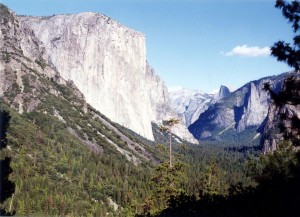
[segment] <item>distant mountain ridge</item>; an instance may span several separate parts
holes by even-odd
[[[173,108],[181,118],[183,122],[186,126],[188,126],[192,123],[197,120],[200,114],[207,109],[210,102],[213,98],[213,94],[207,94],[201,91],[187,89],[185,88],[181,88],[176,90],[170,91],[170,95],[171,105]]]
[[[230,95],[230,91],[228,87],[222,85],[219,90],[217,94],[207,94],[202,91],[198,90],[193,90],[185,88],[181,88],[170,91],[169,96],[170,94],[171,106],[175,110],[187,127],[194,123],[198,119],[200,115],[208,109],[210,105],[214,104],[227,97]]]
[[[192,134],[199,140],[213,140],[222,142],[244,142],[254,144],[259,144],[259,139],[263,129],[268,112],[270,101],[269,94],[262,89],[265,82],[269,82],[272,86],[275,92],[279,92],[281,88],[283,80],[290,73],[284,73],[279,75],[267,77],[252,81],[232,92],[226,86],[221,86],[219,92],[213,96],[199,91],[178,90],[171,93],[172,105],[185,122]]]
[[[270,98],[267,92],[262,89],[265,82],[273,83],[274,91],[279,91],[283,81],[287,74],[280,74],[282,75],[268,77],[253,81],[248,83],[232,93],[223,100],[213,105],[199,117],[197,121],[188,128],[197,139],[213,139],[222,140],[222,136],[224,137],[228,134],[239,134],[244,133],[248,130],[251,129],[246,142],[257,144],[259,143],[258,133],[261,133],[264,121],[268,113],[268,109],[270,102]]]

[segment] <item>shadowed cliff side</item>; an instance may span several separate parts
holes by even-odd
[[[267,120],[264,130],[263,135],[261,142],[263,146],[263,153],[272,152],[277,148],[280,141],[289,140],[296,146],[300,145],[300,74],[296,74],[290,76],[285,79],[284,85],[281,91],[277,94],[272,91],[269,84],[266,82],[264,89],[270,93],[272,101],[269,108]]]

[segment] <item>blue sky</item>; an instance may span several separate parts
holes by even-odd
[[[47,15],[84,12],[89,11],[97,12],[107,15],[120,23],[142,32],[146,35],[147,53],[147,60],[170,88],[179,86],[194,89],[198,89],[208,92],[218,89],[221,84],[237,88],[248,82],[265,76],[278,74],[291,70],[283,63],[278,63],[275,58],[269,56],[269,47],[279,40],[291,41],[293,34],[291,27],[283,17],[280,10],[274,7],[275,1],[271,0],[0,0],[2,2],[18,14],[35,15]]]

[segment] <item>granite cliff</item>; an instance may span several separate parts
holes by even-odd
[[[189,126],[190,132],[198,139],[216,139],[222,141],[229,139],[237,141],[235,142],[259,143],[258,138],[262,131],[268,112],[270,101],[270,97],[263,89],[264,83],[267,82],[271,83],[275,92],[279,91],[286,74],[281,74],[281,75],[263,78],[255,81],[250,82],[230,94],[225,90],[219,92],[225,93],[224,97],[213,104],[205,111],[200,115],[199,119]],[[241,134],[244,138],[240,138]]]
[[[55,68],[60,76],[68,81],[72,81],[84,95],[88,103],[113,121],[118,123],[132,130],[148,139],[153,140],[153,136],[151,122],[158,122],[168,117],[176,114],[170,109],[168,91],[163,81],[157,76],[152,68],[148,64],[146,60],[146,54],[145,35],[139,32],[122,25],[108,17],[97,13],[87,12],[73,15],[60,15],[48,17],[20,17],[21,23],[30,26],[34,33],[42,42],[45,48],[46,61]],[[183,132],[178,132],[179,136],[189,139],[193,141],[192,135],[188,132],[186,128],[182,128]]]
[[[87,103],[84,96],[73,83],[62,78],[54,67],[47,64],[44,58],[46,58],[45,49],[42,42],[35,36],[30,28],[25,23],[21,23],[16,15],[4,6],[0,4],[1,9],[0,18],[0,50],[1,54],[0,63],[0,105],[7,105],[20,114],[22,118],[27,119],[32,116],[34,119],[32,123],[38,122],[42,115],[59,123],[63,126],[59,129],[67,135],[78,140],[81,145],[86,147],[90,151],[96,154],[108,153],[111,151],[118,156],[122,156],[135,165],[140,164],[142,160],[150,160],[155,161],[151,154],[147,152],[142,143],[134,141],[125,133],[123,132],[121,127],[116,126]],[[59,134],[48,119],[48,122],[35,123],[40,124],[42,128],[49,129],[54,133]],[[11,132],[13,138],[17,137],[23,144],[24,140]],[[35,143],[35,140],[26,143]],[[123,141],[126,145],[120,145]],[[139,152],[135,150],[139,148]]]
[[[1,4],[1,15],[0,50],[1,54],[0,75],[0,97],[10,104],[12,108],[16,109],[21,114],[25,111],[29,112],[35,109],[39,105],[41,97],[40,96],[40,92],[44,87],[38,82],[33,82],[29,84],[29,77],[36,78],[36,74],[50,77],[54,77],[56,73],[53,69],[44,63],[43,60],[45,49],[40,45],[42,44],[35,36],[30,28],[25,24],[21,24],[15,14],[7,9]],[[36,90],[30,92],[26,84],[36,88]]]
[[[53,65],[64,79],[73,81],[86,98],[87,102],[112,120],[120,124],[133,130],[149,139],[153,139],[151,128],[151,122],[154,118],[152,110],[152,105],[148,94],[150,85],[146,82],[147,70],[146,59],[145,38],[143,34],[123,26],[103,15],[92,13],[84,13],[73,15],[61,15],[43,18],[33,17],[21,17],[21,22],[30,26],[37,37],[43,42],[48,57],[47,61]]]
[[[181,118],[182,122],[188,127],[196,121],[202,113],[206,111],[210,106],[220,101],[230,95],[230,91],[228,87],[222,85],[219,90],[217,94],[208,94],[203,92],[199,90],[192,90],[184,88],[180,88],[172,91],[170,91],[171,106],[177,113]]]
[[[283,85],[281,91],[277,93],[270,89],[269,90],[271,97],[271,101],[265,126],[263,132],[261,143],[264,153],[273,152],[284,140],[289,141],[296,147],[300,145],[300,77],[299,73],[294,73],[289,76],[284,80]]]

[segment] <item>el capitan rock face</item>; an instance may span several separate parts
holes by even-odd
[[[150,85],[145,81],[148,81],[146,71],[146,55],[145,38],[143,34],[123,26],[107,17],[99,14],[89,12],[73,15],[59,15],[45,18],[29,17],[21,17],[22,23],[25,23],[32,28],[37,37],[44,43],[48,57],[48,61],[54,65],[62,77],[67,80],[72,80],[74,83],[85,96],[88,103],[112,120],[122,125],[131,129],[149,139],[153,139],[151,125],[151,121],[154,119],[150,98],[148,94]]]
[[[108,17],[95,13],[88,12],[72,15],[60,15],[49,17],[20,17],[22,23],[30,26],[35,34],[42,42],[45,47],[45,52],[47,56],[47,62],[54,66],[59,74],[66,80],[71,80],[84,95],[88,103],[98,110],[113,121],[122,125],[151,140],[154,139],[152,129],[151,122],[158,122],[168,117],[172,114],[176,115],[170,108],[168,91],[163,81],[157,76],[152,68],[148,64],[146,60],[146,53],[145,36],[139,32],[122,25]],[[193,140],[193,136],[185,129],[182,135],[189,135],[185,138]]]

